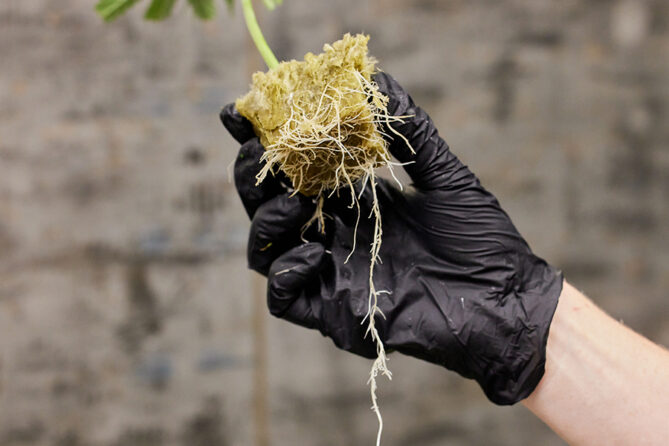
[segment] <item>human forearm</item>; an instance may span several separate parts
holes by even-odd
[[[545,375],[536,390],[523,403],[568,442],[575,445],[665,445],[669,438],[669,424],[666,417],[669,412],[669,353],[608,316],[577,290],[566,282],[549,333]]]

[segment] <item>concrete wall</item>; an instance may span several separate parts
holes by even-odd
[[[91,0],[2,0],[0,8],[0,445],[107,446],[227,446],[260,444],[266,431],[272,445],[372,445],[376,427],[365,383],[369,362],[339,351],[319,335],[266,316],[254,322],[254,308],[263,305],[263,281],[246,271],[244,254],[248,223],[225,171],[238,149],[218,122],[218,109],[246,91],[249,71],[260,66],[243,29],[239,12],[201,25],[183,3],[165,24],[144,24],[139,9],[111,25],[103,25],[93,12]],[[350,30],[372,34],[371,48],[385,70],[395,75],[434,118],[452,147],[496,194],[530,244],[615,317],[664,345],[669,344],[669,4],[662,0],[504,0],[345,0],[339,1],[291,0],[264,20],[268,38],[282,58],[297,58]],[[497,408],[486,401],[476,385],[429,364],[392,356],[393,381],[379,388],[386,427],[384,445],[558,445],[563,443],[521,407]],[[257,424],[258,359],[253,325],[266,327],[268,419]]]

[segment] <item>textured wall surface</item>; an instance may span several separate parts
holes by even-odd
[[[372,445],[376,427],[366,384],[369,362],[336,350],[326,338],[267,316],[252,317],[263,298],[263,282],[245,269],[247,220],[225,171],[238,148],[217,121],[220,107],[243,93],[259,60],[250,47],[238,13],[202,25],[183,4],[167,23],[144,24],[139,9],[111,25],[102,25],[87,0],[1,0],[0,5],[0,445],[107,446],[228,446],[261,444],[266,431],[271,445]],[[433,117],[453,149],[496,195],[535,250],[564,271],[567,277],[613,315],[663,345],[669,344],[669,4],[663,0],[504,0],[344,0],[340,1],[288,0],[275,13],[263,15],[266,32],[280,58],[298,58],[349,31],[371,33],[371,50]],[[561,441],[522,407],[498,408],[487,402],[476,385],[431,365],[393,355],[394,380],[379,389],[386,426],[384,445],[560,445]],[[263,401],[257,398],[263,363],[267,365],[267,419],[257,417]],[[257,354],[258,339],[265,340],[266,355]]]

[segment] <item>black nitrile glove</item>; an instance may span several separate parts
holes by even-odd
[[[403,192],[393,183],[379,179],[377,190],[382,215],[383,235],[380,254],[383,264],[378,264],[373,275],[376,289],[391,292],[379,295],[379,306],[387,318],[377,317],[377,329],[386,348],[439,364],[479,383],[490,400],[498,404],[512,404],[531,394],[543,375],[548,331],[562,288],[562,274],[533,253],[496,200],[449,149],[427,115],[390,76],[382,73],[375,76],[381,91],[390,98],[389,113],[411,117],[392,126],[409,140],[416,152],[415,156],[398,136],[390,144],[390,151],[405,167],[414,184]],[[361,217],[357,235],[357,248],[348,263],[344,263],[352,247],[357,210],[350,207],[350,195],[346,191],[325,201],[325,213],[330,216],[323,239],[308,233],[309,243],[302,243],[299,230],[316,209],[311,199],[301,196],[289,197],[280,177],[269,177],[259,186],[254,186],[263,149],[248,123],[229,105],[220,115],[225,126],[242,145],[235,168],[235,181],[242,200],[252,220],[248,250],[249,267],[268,276],[268,302],[271,314],[316,330],[332,338],[336,346],[372,359],[377,353],[369,336],[365,338],[366,323],[361,324],[368,310],[368,279],[374,219],[369,219],[371,191],[369,184],[360,199]]]

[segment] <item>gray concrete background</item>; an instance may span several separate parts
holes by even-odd
[[[0,445],[106,446],[255,445],[259,426],[254,421],[254,307],[262,298],[262,282],[245,269],[246,217],[225,172],[237,149],[217,120],[218,109],[246,91],[249,71],[260,63],[250,47],[238,13],[202,25],[183,4],[165,24],[143,23],[140,8],[111,25],[103,25],[93,13],[91,0],[1,0],[0,11]],[[662,0],[504,0],[357,0],[329,1],[289,0],[277,12],[263,15],[266,32],[280,58],[298,58],[347,32],[364,31],[372,35],[371,48],[385,70],[395,75],[433,117],[453,149],[496,194],[530,244],[615,317],[665,346],[669,341],[669,4]],[[267,332],[269,435],[272,445],[372,445],[376,426],[365,383],[369,362],[338,351],[321,336],[264,315]],[[383,445],[560,445],[561,441],[522,407],[500,408],[488,403],[474,384],[429,364],[393,355],[394,380],[379,389],[386,426]]]

